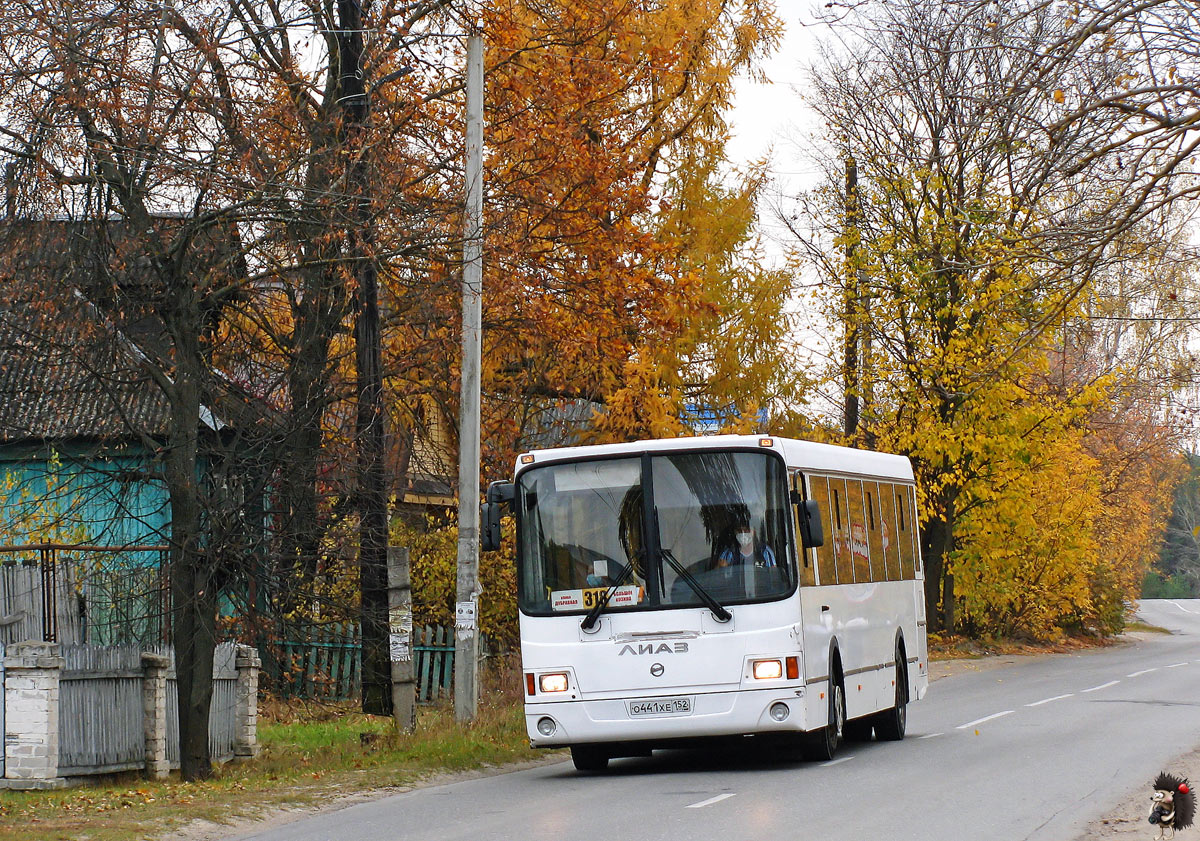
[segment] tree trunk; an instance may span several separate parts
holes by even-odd
[[[200,387],[201,365],[198,335],[186,329],[171,329],[197,321],[189,290],[177,288],[164,320],[173,336],[176,364],[170,398],[172,407],[165,473],[171,505],[171,548],[172,638],[176,657],[181,775],[185,781],[205,779],[212,775],[208,736],[209,711],[211,705],[217,595],[217,583],[208,553],[201,548],[203,523],[199,481]]]
[[[337,282],[325,268],[305,271],[304,294],[296,308],[293,353],[288,369],[288,387],[292,400],[286,456],[280,459],[280,503],[284,515],[278,543],[280,549],[278,606],[281,617],[300,605],[304,594],[293,591],[296,580],[311,582],[317,571],[321,539],[323,533],[318,501],[318,467],[322,444],[322,418],[331,399],[330,390],[329,351],[331,339],[344,313],[345,305],[333,302],[337,295],[330,285]]]
[[[925,583],[926,617],[930,631],[946,630],[953,632],[955,621],[953,577],[949,572],[947,558],[953,548],[955,516],[953,500],[944,501],[943,516],[931,518],[921,531],[922,554],[925,570]]]
[[[346,252],[358,282],[355,332],[358,400],[356,426],[359,472],[358,495],[360,520],[359,541],[360,600],[362,644],[362,710],[369,714],[390,715],[392,711],[391,670],[388,646],[387,599],[388,489],[386,477],[381,347],[377,272],[374,252],[374,222],[371,200],[370,150],[364,141],[368,128],[369,104],[365,76],[363,28],[363,9],[357,0],[339,0],[339,83],[344,119],[345,154],[350,163],[347,182],[352,198],[352,226],[345,238]]]

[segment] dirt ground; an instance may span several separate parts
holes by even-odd
[[[1103,818],[1090,824],[1088,830],[1080,839],[1095,839],[1138,838],[1149,841],[1156,836],[1157,831],[1148,821],[1151,805],[1151,781],[1147,779],[1144,786],[1131,794],[1126,801],[1115,808]],[[1191,781],[1200,781],[1200,748],[1179,758],[1169,767],[1161,769],[1177,776],[1182,776]],[[1182,841],[1194,837],[1198,829],[1194,826],[1189,829],[1180,831],[1176,837]]]

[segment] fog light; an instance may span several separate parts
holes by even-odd
[[[565,692],[568,688],[568,675],[565,673],[552,673],[540,675],[539,682],[541,692],[545,693],[560,692]]]
[[[552,718],[546,717],[542,717],[537,723],[536,727],[539,733],[546,737],[552,736],[556,731],[557,727],[555,722]]]
[[[759,680],[778,679],[783,676],[783,665],[781,661],[777,659],[767,660],[754,661],[752,665],[752,673],[754,678]]]
[[[777,702],[772,704],[769,710],[770,717],[778,722],[783,722],[790,716],[790,709],[788,705],[782,702]]]

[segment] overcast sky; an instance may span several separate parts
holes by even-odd
[[[807,62],[818,33],[818,27],[801,25],[801,19],[812,22],[813,15],[801,12],[807,3],[783,0],[779,14],[786,26],[783,43],[763,66],[769,82],[757,82],[743,77],[737,84],[733,110],[728,116],[733,135],[727,149],[730,162],[736,167],[769,156],[773,183],[765,198],[768,203],[775,204],[778,196],[793,196],[801,190],[814,186],[818,174],[810,157],[815,142],[819,142],[818,126],[803,101]],[[767,240],[777,239],[784,234],[770,207],[760,207],[760,225]],[[767,248],[772,254],[780,250],[773,242],[766,242]]]

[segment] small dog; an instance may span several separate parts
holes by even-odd
[[[1192,824],[1195,814],[1195,797],[1186,778],[1181,778],[1161,771],[1152,784],[1154,791],[1152,798],[1153,805],[1148,821],[1160,829],[1154,841],[1163,841],[1167,829],[1171,830],[1171,839],[1177,829],[1184,829]]]

